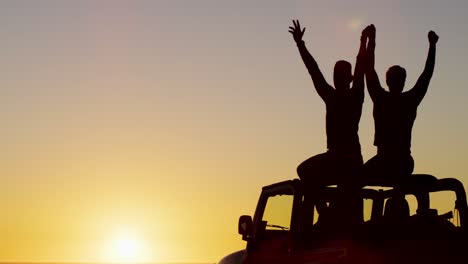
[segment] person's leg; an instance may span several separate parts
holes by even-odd
[[[326,185],[333,184],[339,185],[338,196],[334,201],[336,210],[343,217],[340,217],[343,221],[352,223],[359,222],[362,217],[362,199],[359,195],[358,191],[361,187],[360,182],[358,178],[362,168],[363,161],[360,152],[354,155],[344,154],[333,152],[327,152],[310,158],[298,166],[297,171],[300,178],[304,183],[308,198],[315,201],[319,214],[325,211],[326,204],[322,194],[323,189]]]
[[[405,179],[411,176],[414,168],[414,163],[413,158],[409,155],[387,155],[385,165],[386,177],[391,180],[396,184],[402,184]]]
[[[362,168],[362,174],[365,179],[370,179],[375,177],[379,177],[381,173],[383,170],[383,164],[381,155],[377,154],[377,155],[373,157],[365,163],[364,164]]]
[[[386,154],[377,154],[377,155],[365,163],[363,167],[363,173],[367,179],[372,179],[377,177],[384,182],[391,185],[398,185],[406,177],[410,176],[413,171],[414,165],[414,161],[410,155]]]
[[[404,157],[402,161],[402,166],[401,171],[402,175],[408,176],[412,174],[414,169],[414,161],[411,155],[407,155],[409,156]]]
[[[300,179],[308,185],[315,185],[322,184],[325,180],[327,176],[330,172],[329,173],[330,165],[330,161],[331,157],[329,152],[325,153],[319,154],[308,159],[300,164],[297,168],[297,173]]]
[[[339,179],[337,203],[338,210],[341,215],[340,218],[344,220],[343,223],[345,229],[349,229],[358,224],[362,223],[363,219],[363,212],[361,191],[363,182],[362,175],[362,171],[363,161],[361,153],[356,153],[353,155],[347,155],[340,158],[339,162],[335,166],[338,168],[337,173]]]
[[[363,162],[362,156],[359,152],[354,154],[338,155],[337,156],[332,167],[333,174],[334,174],[336,179],[334,179],[337,183],[341,184],[350,185],[354,185],[358,186],[361,180],[362,176],[362,172]]]
[[[305,189],[305,199],[304,201],[308,204],[315,204],[316,207],[319,214],[323,212],[326,206],[326,203],[322,196],[322,192],[325,185],[326,180],[329,174],[331,154],[327,152],[312,157],[303,162],[298,166],[297,171],[299,177],[304,184],[303,185]]]

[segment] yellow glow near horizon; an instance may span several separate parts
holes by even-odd
[[[107,262],[118,263],[126,263],[149,262],[150,260],[150,255],[148,250],[148,246],[143,238],[136,233],[128,230],[122,230],[114,235],[111,240],[107,241],[104,252],[103,257],[103,261]]]

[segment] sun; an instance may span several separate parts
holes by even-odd
[[[114,249],[115,259],[118,261],[125,261],[123,262],[131,261],[135,261],[139,259],[141,254],[141,245],[136,240],[129,238],[121,238],[114,241],[114,242],[112,246]]]
[[[352,18],[352,19],[348,21],[347,25],[348,27],[351,31],[355,31],[361,28],[363,24],[363,20],[359,18]]]
[[[128,230],[121,230],[115,234],[108,242],[106,242],[103,258],[105,262],[120,263],[136,263],[149,262],[149,255],[148,246],[145,242],[144,239],[135,232],[131,232]]]

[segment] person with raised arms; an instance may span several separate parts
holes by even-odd
[[[320,186],[342,182],[353,181],[352,177],[360,170],[363,162],[358,132],[364,98],[364,80],[366,45],[369,28],[363,29],[353,77],[352,72],[352,67],[349,62],[342,60],[336,62],[333,75],[334,87],[328,84],[321,72],[317,63],[306,47],[302,38],[306,29],[302,29],[298,20],[294,21],[289,31],[293,36],[302,59],[311,77],[316,90],[326,105],[326,116],[327,152],[312,157],[301,163],[297,169],[298,177],[308,185],[316,185]]]
[[[374,105],[373,112],[375,128],[375,132],[374,145],[377,146],[377,155],[372,158],[364,164],[364,174],[368,177],[380,177],[385,180],[394,181],[398,181],[407,176],[412,174],[414,167],[414,161],[411,155],[411,137],[413,125],[416,118],[417,110],[427,91],[434,70],[436,51],[436,44],[439,38],[435,32],[429,31],[428,35],[429,49],[425,67],[413,88],[403,93],[406,77],[406,73],[405,69],[398,65],[393,66],[388,69],[386,75],[386,82],[390,91],[385,91],[380,84],[379,79],[374,67],[375,61],[375,28],[372,24],[369,30],[369,41],[367,49],[367,57],[368,61],[365,73],[366,77],[367,88]]]

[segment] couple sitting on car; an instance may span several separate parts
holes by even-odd
[[[438,36],[432,31],[428,32],[429,50],[427,60],[423,71],[413,88],[408,91],[403,92],[406,78],[406,70],[398,65],[390,67],[386,74],[386,81],[389,91],[384,90],[381,85],[374,66],[375,40],[376,30],[373,24],[368,26],[361,32],[360,45],[353,76],[351,63],[341,60],[335,63],[333,76],[334,88],[327,82],[321,72],[316,61],[307,49],[302,38],[305,31],[296,19],[289,31],[292,35],[296,43],[303,61],[311,77],[316,90],[326,105],[326,116],[327,152],[312,157],[301,163],[297,169],[298,177],[310,188],[319,193],[320,187],[328,185],[337,185],[344,190],[357,190],[363,180],[373,178],[392,183],[395,187],[399,181],[412,174],[414,166],[414,162],[411,153],[411,135],[413,124],[415,120],[418,106],[424,97],[434,70],[436,47]],[[364,75],[366,79],[367,88],[374,105],[373,112],[375,127],[375,135],[374,144],[377,148],[377,155],[364,163],[362,158],[358,132],[364,97]]]

